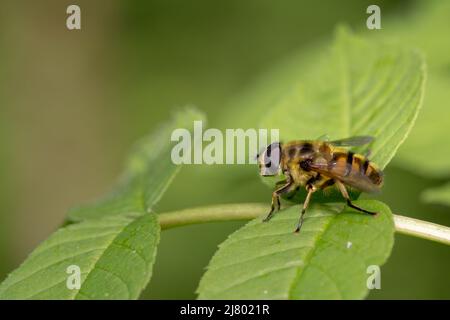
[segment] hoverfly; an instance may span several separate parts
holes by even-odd
[[[304,215],[309,204],[312,194],[318,190],[335,185],[346,201],[348,206],[359,211],[372,215],[376,215],[376,213],[361,208],[353,204],[349,196],[346,186],[351,187],[363,192],[375,192],[379,191],[383,182],[383,173],[375,164],[362,155],[351,152],[346,148],[364,145],[371,142],[373,138],[369,136],[358,136],[334,141],[306,140],[293,141],[285,144],[278,142],[270,144],[262,153],[257,156],[261,176],[274,176],[282,172],[286,178],[282,183],[281,187],[277,188],[272,194],[271,210],[263,221],[269,221],[275,211],[275,203],[280,211],[280,195],[297,191],[300,187],[305,186],[307,193],[295,232],[299,232],[303,223]]]

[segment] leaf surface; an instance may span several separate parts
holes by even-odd
[[[255,219],[231,235],[220,247],[209,264],[206,272],[200,283],[198,290],[200,299],[362,299],[367,293],[368,267],[372,265],[381,266],[389,256],[394,240],[394,226],[392,216],[388,207],[380,202],[372,200],[356,201],[360,206],[381,213],[376,217],[365,215],[348,208],[339,203],[312,206],[307,214],[302,228],[299,234],[293,233],[299,216],[299,206],[294,206],[282,211],[267,223],[261,222],[261,218]]]
[[[159,225],[155,214],[146,214],[136,219],[124,217],[105,218],[86,221],[78,224],[70,225],[57,231],[39,246],[35,250],[18,269],[11,273],[0,286],[0,299],[136,299],[149,280],[151,275],[156,253],[156,248],[159,241]],[[67,282],[73,279],[74,273],[67,274],[68,266],[78,266],[81,275],[80,282],[81,286],[79,290],[67,286]]]

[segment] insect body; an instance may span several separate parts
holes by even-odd
[[[303,140],[290,142],[285,144],[277,142],[270,144],[258,157],[261,176],[274,176],[281,172],[286,176],[286,180],[282,181],[280,186],[273,192],[271,209],[264,221],[268,221],[272,216],[276,206],[280,210],[280,202],[279,198],[281,195],[297,191],[299,187],[306,186],[307,195],[303,205],[299,221],[295,232],[299,231],[302,225],[304,215],[312,195],[315,191],[335,185],[347,201],[347,205],[359,211],[372,215],[377,214],[355,206],[350,199],[346,186],[352,187],[363,192],[378,192],[383,182],[383,174],[376,166],[363,155],[353,153],[345,147],[364,145],[372,141],[373,137],[359,136],[335,141],[322,141],[318,140],[310,141]]]

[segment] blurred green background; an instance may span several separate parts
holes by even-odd
[[[373,1],[301,1],[297,0],[201,1],[75,1],[81,7],[82,31],[68,31],[65,26],[66,8],[74,1],[56,0],[39,2],[2,0],[0,15],[0,186],[0,280],[21,263],[34,247],[60,226],[69,207],[94,199],[114,183],[131,143],[166,119],[179,107],[192,103],[207,113],[210,126],[222,128],[256,127],[255,115],[242,106],[263,74],[292,55],[300,56],[330,39],[337,23],[345,23],[354,29],[379,37],[402,37],[404,41],[425,49],[430,69],[436,68],[446,82],[445,89],[450,83],[450,60],[448,56],[450,19],[441,20],[442,39],[435,33],[423,1],[376,1],[381,8],[383,30],[366,31],[366,9]],[[195,298],[195,289],[207,263],[221,241],[242,223],[219,223],[163,231],[153,278],[142,298],[161,299]],[[382,289],[371,292],[369,298],[378,299],[389,298],[450,299],[450,250],[443,245],[398,235],[391,258],[382,269]],[[256,168],[249,166],[183,167],[157,208],[159,212],[197,205],[243,201],[268,201],[271,191],[259,180]],[[421,203],[420,196],[423,190],[442,184],[450,175],[447,166],[431,176],[412,160],[415,152],[424,157],[421,149],[414,149],[414,128],[411,142],[386,171],[387,183],[380,198],[390,206],[393,212],[450,226],[449,207]],[[440,147],[448,153],[450,146],[444,142]],[[428,114],[427,122],[440,121]],[[419,33],[418,29],[428,32],[430,39]]]

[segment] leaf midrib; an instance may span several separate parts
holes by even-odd
[[[91,263],[92,268],[89,268],[88,274],[85,279],[81,284],[80,289],[74,292],[74,296],[70,298],[72,299],[76,299],[80,293],[83,295],[88,296],[82,292],[83,286],[89,278],[93,271],[97,268],[97,264],[103,255],[106,250],[113,245],[115,240],[120,236],[125,229],[127,227],[137,219],[138,218],[133,218],[135,219],[130,219],[128,223],[123,225],[123,226],[116,236],[112,238],[112,240],[106,245],[102,251],[102,254],[101,254],[95,259],[94,260],[92,264]],[[127,284],[128,293],[129,297],[131,293]],[[147,263],[148,262],[144,259],[145,263]]]
[[[298,268],[297,272],[294,278],[288,291],[287,298],[288,299],[292,299],[292,290],[293,292],[295,286],[299,283],[304,272],[304,271],[309,264],[318,246],[318,243],[326,232],[330,226],[332,222],[336,217],[336,215],[342,213],[342,209],[339,213],[335,214],[329,216],[329,220],[326,224],[322,231],[315,237],[313,247],[312,245],[311,249],[306,256],[304,260],[305,261],[304,266],[303,268]]]

